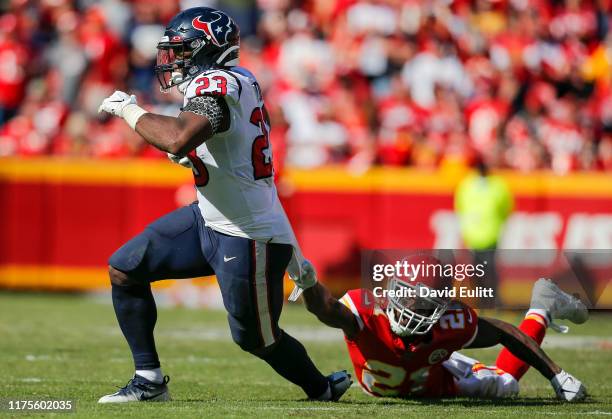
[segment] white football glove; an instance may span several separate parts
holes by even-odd
[[[192,168],[192,164],[190,160],[187,156],[182,157],[169,153],[167,153],[168,159],[174,163],[178,164],[182,166],[190,169]]]
[[[581,382],[570,374],[562,370],[562,371],[551,379],[551,383],[559,399],[571,402],[583,400],[586,396],[586,389]]]
[[[295,277],[289,276],[295,284],[295,286],[289,298],[290,301],[296,301],[303,291],[314,286],[318,282],[316,270],[310,261],[304,259],[301,265],[301,274],[299,277]]]
[[[119,117],[124,118],[124,110],[126,106],[132,104],[137,105],[137,100],[135,95],[128,95],[127,93],[120,91],[115,91],[113,94],[105,99],[104,100],[98,109],[98,113],[101,113],[103,111]]]

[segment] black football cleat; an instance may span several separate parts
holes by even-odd
[[[341,371],[335,372],[326,377],[329,383],[329,386],[326,392],[314,400],[321,401],[338,401],[347,390],[351,387],[352,383],[351,376],[345,369]]]
[[[154,383],[140,376],[136,375],[125,386],[115,393],[103,396],[98,401],[98,403],[121,403],[134,402],[153,401],[158,402],[170,400],[170,394],[167,384],[169,381],[169,377],[165,375],[163,382],[160,384]]]

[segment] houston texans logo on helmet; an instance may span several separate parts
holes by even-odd
[[[206,34],[214,45],[221,47],[228,43],[228,36],[232,31],[231,24],[232,22],[228,15],[216,12],[211,13],[219,17],[215,20],[208,22],[200,21],[201,15],[193,19],[192,24],[195,29],[202,31]]]

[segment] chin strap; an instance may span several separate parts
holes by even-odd
[[[171,73],[170,84],[172,86],[176,86],[179,91],[180,92],[184,94],[186,90],[188,83],[183,81],[183,74],[180,72],[176,71]]]

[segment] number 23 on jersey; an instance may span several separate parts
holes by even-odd
[[[269,133],[266,123],[266,111],[264,106],[253,108],[249,121],[252,124],[260,128],[261,135],[259,135],[252,141],[251,160],[253,168],[253,178],[257,180],[272,177],[274,172],[273,167],[272,156],[269,139]],[[212,77],[203,76],[195,80],[199,85],[196,89],[196,95],[209,94],[223,96],[227,94],[227,81],[225,77],[217,75]],[[199,187],[203,187],[207,185],[209,180],[209,173],[204,163],[196,154],[194,149],[188,156],[192,164],[195,184]]]

